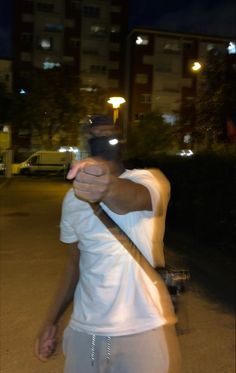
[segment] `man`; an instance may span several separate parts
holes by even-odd
[[[142,254],[152,266],[164,266],[163,239],[166,213],[169,196],[169,183],[163,174],[157,169],[155,177],[149,170],[125,170],[120,158],[119,145],[114,137],[115,128],[107,117],[96,116],[91,118],[88,134],[92,157],[75,163],[67,175],[68,179],[74,179],[73,188],[67,194],[63,203],[61,223],[61,240],[69,245],[69,260],[62,285],[36,342],[36,354],[43,361],[52,355],[56,347],[57,324],[61,316],[74,297],[73,311],[69,324],[64,333],[63,348],[65,356],[65,373],[88,373],[92,372],[121,373],[180,373],[180,361],[177,338],[174,327],[176,320],[167,291],[159,277],[155,284],[143,267]],[[133,241],[142,255],[138,251],[132,255],[102,222],[93,210],[99,205]]]

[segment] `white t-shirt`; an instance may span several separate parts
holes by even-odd
[[[73,329],[90,334],[110,336],[128,335],[138,333],[158,327],[165,324],[174,324],[176,320],[168,293],[160,279],[159,287],[154,284],[139,264],[140,258],[136,261],[94,213],[90,205],[86,202],[76,198],[72,188],[66,195],[63,203],[61,223],[61,241],[67,243],[78,242],[78,247],[80,251],[80,278],[74,296],[74,306],[70,324]],[[159,174],[154,177],[152,173],[146,170],[127,170],[119,177],[128,179],[146,186],[150,192],[153,207],[153,211],[140,211],[119,215],[113,212],[103,204],[101,205],[112,218],[128,235],[135,243],[139,249],[150,263],[155,266],[164,264],[163,255],[163,246],[164,224],[170,189],[168,181],[160,171],[155,171]],[[159,227],[155,226],[159,223]]]

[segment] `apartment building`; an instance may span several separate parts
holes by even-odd
[[[128,121],[131,123],[145,113],[156,110],[160,111],[170,123],[175,123],[179,117],[181,110],[185,110],[184,116],[186,125],[192,125],[194,121],[194,101],[200,80],[202,79],[201,69],[206,61],[208,52],[213,49],[224,54],[230,53],[235,56],[235,49],[236,43],[229,39],[216,37],[159,31],[152,29],[141,28],[132,30],[128,37],[127,48],[127,64],[128,68],[127,79],[127,96],[129,104]]]
[[[25,90],[29,87],[31,73],[33,68],[48,69],[55,67],[65,66],[71,69],[80,76],[85,87],[100,86],[112,94],[123,93],[124,61],[124,43],[127,25],[127,5],[125,0],[16,0],[15,4],[13,42],[13,61],[14,85],[17,90]]]
[[[115,95],[124,96],[125,42],[128,18],[126,0],[15,0],[14,7],[13,34],[13,81],[14,91],[20,94],[26,94],[30,92],[31,78],[34,69],[42,69],[46,70],[61,67],[74,72],[76,76],[80,78],[80,89],[91,92],[99,87],[105,92],[108,98]],[[30,147],[32,134],[30,128],[14,128],[14,141],[20,148],[25,149]],[[112,106],[106,105],[110,110]]]

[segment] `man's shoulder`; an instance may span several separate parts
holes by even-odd
[[[126,169],[124,172],[120,177],[122,178],[126,178],[133,179],[138,178],[143,179],[141,178],[152,180],[159,180],[165,182],[169,182],[167,177],[165,175],[160,169],[156,168],[147,168],[143,169],[130,169],[132,170]]]

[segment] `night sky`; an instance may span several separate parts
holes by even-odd
[[[136,26],[142,26],[155,27],[161,30],[185,32],[204,34],[216,36],[236,37],[236,6],[234,0],[177,0],[172,2],[165,0],[130,0],[130,21],[129,23],[130,29]],[[11,4],[12,0],[0,0],[0,57],[11,57],[10,34]]]

